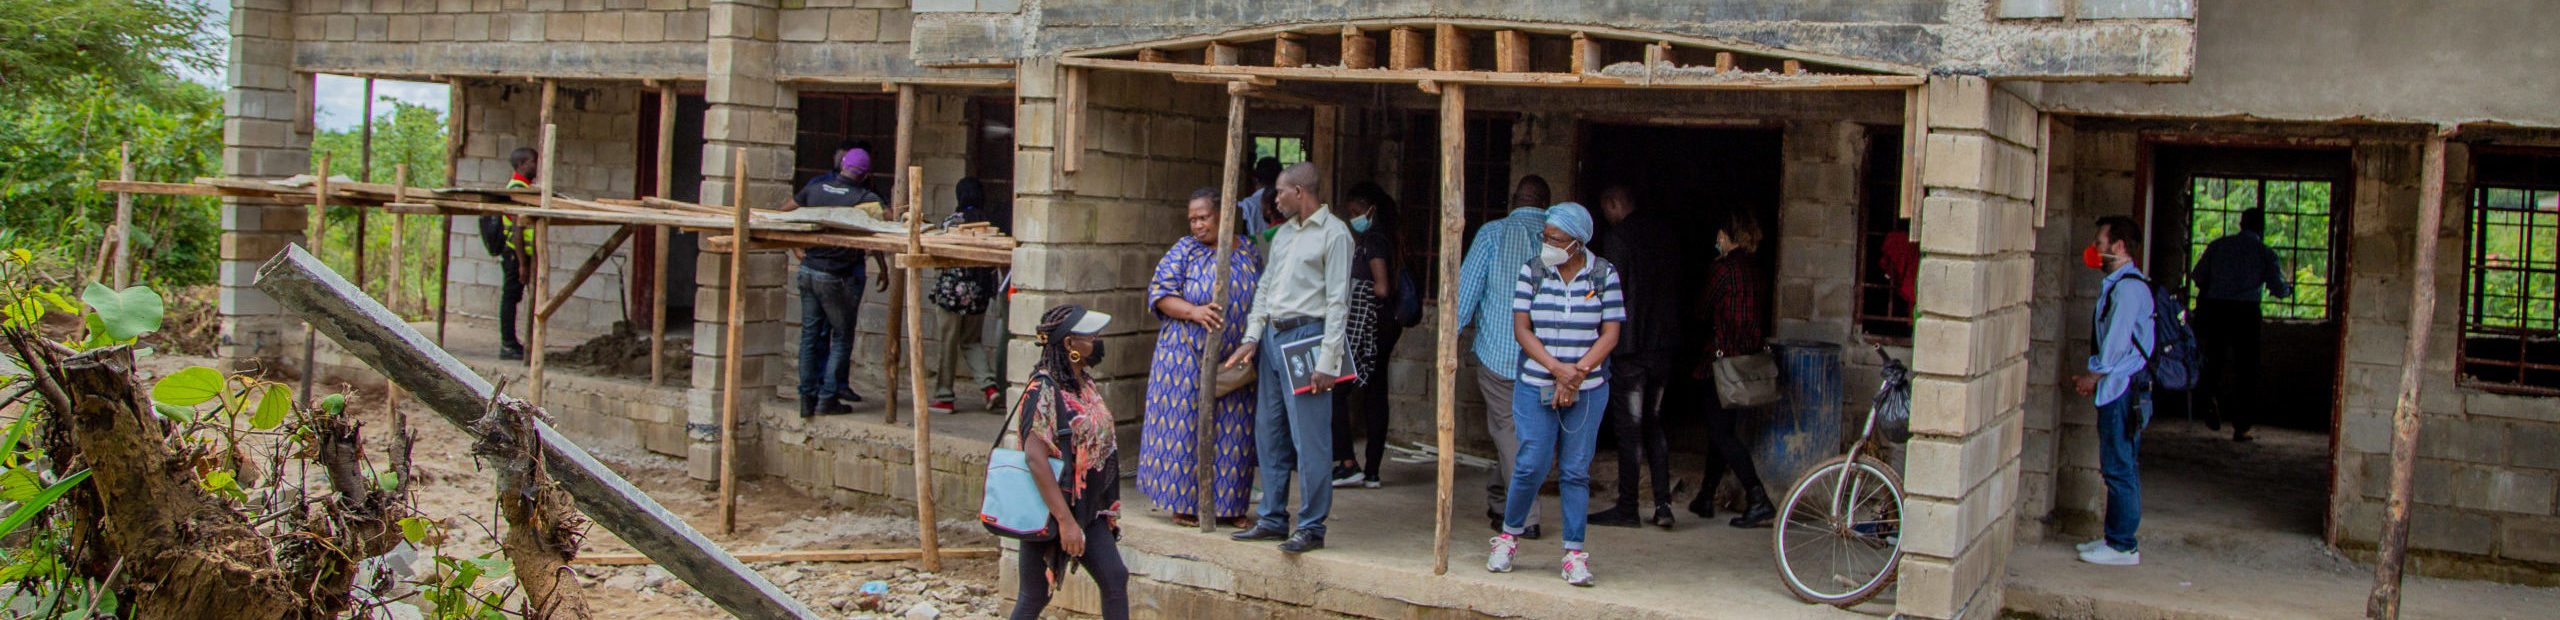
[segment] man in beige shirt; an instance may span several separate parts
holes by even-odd
[[[1258,407],[1254,434],[1263,496],[1258,524],[1232,537],[1241,541],[1283,540],[1280,550],[1297,554],[1322,548],[1331,499],[1330,468],[1333,460],[1330,392],[1343,370],[1354,238],[1346,225],[1315,198],[1320,179],[1313,163],[1300,162],[1280,173],[1270,205],[1290,219],[1280,224],[1267,249],[1266,260],[1247,319],[1243,344],[1224,364],[1231,367],[1252,359],[1258,364]],[[1286,344],[1319,337],[1307,393],[1295,393],[1283,351]],[[1291,532],[1287,509],[1291,473],[1297,473],[1304,498],[1295,533]]]

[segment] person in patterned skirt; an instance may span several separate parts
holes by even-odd
[[[1214,369],[1206,372],[1199,365],[1200,346],[1215,332],[1218,349],[1214,359],[1225,359],[1239,344],[1261,265],[1243,238],[1235,241],[1223,300],[1213,300],[1219,191],[1211,187],[1194,192],[1187,206],[1190,235],[1179,240],[1157,266],[1148,294],[1150,308],[1162,322],[1149,373],[1137,487],[1157,507],[1172,513],[1177,525],[1196,525],[1198,504],[1195,450],[1201,418],[1196,407],[1202,381],[1215,381]],[[1256,389],[1251,384],[1215,399],[1212,487],[1215,517],[1239,529],[1250,526],[1249,501],[1257,464],[1253,436]]]

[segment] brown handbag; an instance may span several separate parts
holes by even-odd
[[[1214,378],[1216,382],[1216,396],[1223,397],[1235,391],[1253,385],[1258,379],[1257,366],[1252,359],[1231,368],[1221,367],[1217,369]]]

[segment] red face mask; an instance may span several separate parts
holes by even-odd
[[[2083,258],[2084,264],[2088,267],[2094,270],[2104,270],[2104,264],[2103,255],[2096,244],[2093,243],[2084,249]]]

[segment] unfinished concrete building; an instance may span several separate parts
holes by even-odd
[[[1512,181],[1541,174],[1563,201],[1629,185],[1643,204],[1699,226],[1738,210],[1769,223],[1772,332],[1781,339],[1847,344],[1841,410],[1855,417],[1877,376],[1872,342],[1916,367],[1915,432],[1902,463],[1909,499],[1895,612],[1922,618],[1992,617],[2030,595],[2014,565],[2033,546],[2094,536],[2103,501],[2090,404],[2068,388],[2085,355],[2098,275],[2075,265],[2099,215],[2131,215],[2151,229],[2145,269],[2170,281],[2240,208],[2266,206],[2292,232],[2279,250],[2301,279],[2302,295],[2270,305],[2264,422],[2325,443],[2253,492],[2198,482],[2188,496],[2249,515],[2230,534],[2291,532],[2368,562],[2383,531],[2394,405],[2407,364],[2422,378],[2411,563],[2417,573],[2560,584],[2560,219],[2560,81],[2547,78],[2553,12],[2526,2],[1991,0],[1595,2],[1390,1],[1351,3],[897,0],[235,0],[224,172],[248,178],[307,172],[315,72],[452,84],[455,184],[503,183],[506,153],[557,124],[560,191],[616,199],[651,195],[725,203],[734,147],[747,149],[748,205],[777,206],[842,140],[866,140],[899,170],[920,165],[923,183],[927,214],[948,213],[956,179],[978,176],[1016,212],[1015,308],[1077,302],[1115,314],[1112,349],[1149,351],[1158,322],[1143,305],[1152,265],[1183,231],[1181,199],[1223,180],[1230,97],[1241,97],[1251,144],[1320,163],[1328,192],[1375,180],[1406,205],[1398,235],[1425,291],[1441,291],[1442,214],[1457,213],[1465,231],[1502,214]],[[867,416],[801,421],[790,410],[797,313],[787,252],[754,252],[746,281],[728,281],[725,258],[681,234],[631,246],[553,314],[554,347],[648,317],[661,283],[674,333],[695,325],[689,384],[557,372],[544,387],[551,412],[582,439],[661,453],[714,476],[722,325],[733,311],[747,318],[745,387],[762,397],[737,430],[744,470],[844,500],[914,498],[908,431]],[[1765,535],[1687,529],[1618,543],[1621,567],[1595,595],[1431,570],[1431,526],[1398,523],[1431,500],[1419,466],[1387,495],[1342,494],[1335,546],[1366,548],[1293,560],[1156,523],[1129,539],[1138,606],[1174,618],[1310,607],[1328,614],[1667,617],[1723,610],[1743,618],[1813,613],[1770,583]],[[238,200],[224,206],[223,348],[230,358],[286,361],[301,335],[250,283],[256,265],[303,235],[304,207]],[[1434,310],[1394,354],[1395,439],[1433,443],[1442,404],[1454,406],[1461,450],[1488,453],[1473,389],[1446,397]],[[973,511],[989,415],[937,419],[950,447],[931,455],[942,514]],[[499,278],[467,222],[454,222],[449,281],[455,332],[487,331]],[[1882,241],[1906,217],[1922,252],[1917,299],[1901,300],[1876,265]],[[1134,438],[1147,369],[1141,353],[1096,370]],[[2434,317],[2411,325],[2414,247],[2435,230]],[[862,350],[879,348],[891,313],[875,293],[862,313]],[[518,372],[480,343],[453,347],[494,377]],[[593,251],[604,231],[572,231],[555,243],[569,257]],[[1009,377],[1025,377],[1032,344],[1017,337]],[[1694,567],[1735,549],[1763,554],[1728,566]],[[2405,359],[2413,331],[2434,334],[2422,359]],[[1465,561],[1480,530],[1461,529],[1456,565]],[[1014,311],[1011,332],[1025,335],[1038,312]],[[1765,586],[1700,590],[1696,578]],[[2442,199],[2441,221],[2419,219],[2429,197]],[[879,359],[863,354],[858,376],[880,377]],[[1695,435],[1674,435],[1676,453],[1704,447]],[[723,308],[729,287],[745,287],[745,304]],[[671,265],[664,283],[649,282],[659,255]]]

